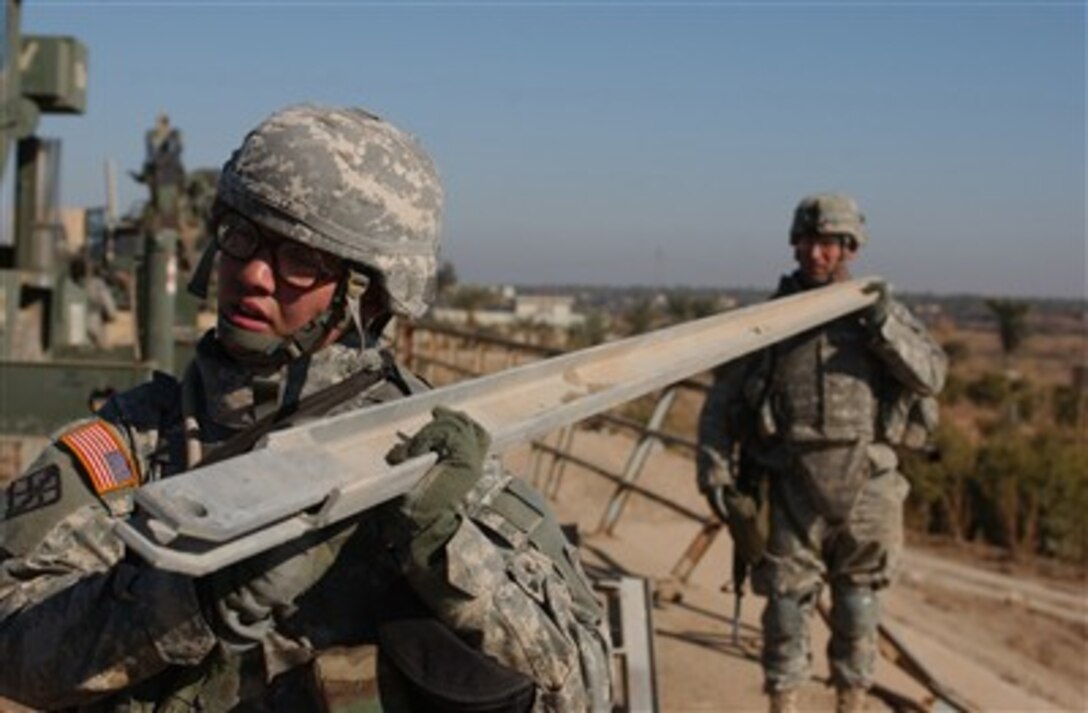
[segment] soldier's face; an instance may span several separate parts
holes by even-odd
[[[339,276],[323,273],[314,278],[311,284],[299,286],[302,281],[285,279],[276,268],[283,269],[283,260],[275,258],[276,248],[288,239],[281,236],[269,235],[248,258],[238,258],[221,249],[218,270],[219,310],[222,317],[241,329],[280,338],[293,334],[328,309],[335,294]],[[294,243],[291,248],[309,249]],[[330,340],[337,336],[330,333]]]
[[[846,269],[848,264],[856,254],[855,250],[847,246],[847,241],[837,236],[821,235],[799,237],[794,247],[796,259],[803,275],[810,284],[824,284],[842,279],[848,274]]]

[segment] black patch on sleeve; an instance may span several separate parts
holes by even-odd
[[[6,496],[6,515],[8,519],[52,505],[61,499],[61,480],[59,467],[55,464],[49,464],[30,473],[14,481],[8,486]]]

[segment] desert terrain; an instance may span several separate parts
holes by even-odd
[[[909,546],[901,576],[882,599],[886,624],[939,682],[979,711],[1078,711],[1088,709],[1088,607],[1083,580],[1050,578],[946,551],[939,547],[917,543]],[[579,525],[586,565],[596,572],[619,572],[648,578],[659,595],[653,613],[656,671],[662,711],[764,710],[759,655],[761,601],[752,595],[744,598],[739,642],[732,640],[733,597],[729,589],[732,548],[727,534],[721,533],[685,585],[670,577],[670,572],[700,528],[698,524],[636,495],[630,499],[612,535],[595,532],[614,485],[575,465],[567,464],[554,501],[562,521]],[[648,462],[638,483],[693,510],[706,511],[695,488],[692,461],[674,452],[659,448]],[[635,440],[621,433],[578,432],[572,451],[614,471],[621,471]],[[811,622],[813,649],[812,683],[802,693],[803,708],[826,711],[834,706],[823,651],[827,639],[826,626],[817,619]],[[882,659],[878,666],[879,687],[928,707],[934,703],[932,694],[890,662]],[[526,452],[514,452],[507,459],[514,471],[531,472],[531,459]],[[895,709],[878,699],[873,699],[870,710]],[[1056,596],[1057,612],[1041,610]],[[542,480],[549,469],[539,468]]]

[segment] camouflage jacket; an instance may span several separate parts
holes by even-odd
[[[607,647],[600,633],[600,608],[592,598],[574,551],[561,538],[548,510],[492,459],[478,484],[457,507],[458,529],[428,569],[397,560],[376,516],[365,513],[329,571],[257,647],[239,654],[223,643],[209,623],[200,580],[155,569],[129,554],[112,532],[112,524],[131,511],[133,487],[178,473],[276,404],[305,396],[362,369],[380,368],[376,353],[335,345],[269,379],[258,380],[224,356],[212,338],[206,337],[181,383],[160,373],[154,380],[115,397],[94,418],[65,427],[0,502],[0,695],[34,707],[128,710],[304,709],[313,681],[301,672],[323,651],[374,642],[378,604],[396,582],[408,582],[438,619],[494,659],[533,678],[537,710],[602,710],[609,705]],[[109,430],[123,446],[135,477],[131,487],[103,488],[70,444],[72,434],[90,423]],[[401,396],[401,390],[384,380],[332,410],[336,413]],[[426,387],[408,376],[412,390]]]
[[[697,472],[701,489],[729,480],[737,471],[737,445],[742,444],[749,454],[771,472],[811,468],[817,471],[850,471],[863,474],[894,469],[898,462],[891,446],[902,441],[907,413],[919,398],[934,396],[943,386],[948,361],[943,352],[921,324],[902,303],[892,299],[886,321],[877,328],[868,327],[858,314],[847,315],[720,368],[700,415]],[[795,273],[782,278],[775,297],[789,295],[804,289]],[[810,461],[805,461],[808,453],[819,453]]]

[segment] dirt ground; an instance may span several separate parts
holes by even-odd
[[[1031,333],[1016,353],[1011,364],[1023,377],[1038,385],[1052,386],[1069,384],[1072,379],[1072,367],[1083,363],[1088,353],[1088,335],[1083,328],[1073,324],[1066,333]],[[965,358],[955,367],[963,374],[977,375],[986,372],[1001,372],[1006,368],[998,335],[994,330],[988,330],[944,327],[936,330],[935,336],[943,343],[957,342],[965,348]]]
[[[900,579],[883,597],[884,623],[937,680],[973,708],[982,711],[1088,711],[1088,595],[1081,580],[1049,579],[1020,572],[1006,573],[992,563],[980,566],[963,556],[947,558],[942,550],[913,546]],[[598,532],[604,509],[616,486],[576,466],[568,465],[557,483],[548,457],[542,458],[536,468],[537,484],[554,489],[561,519],[579,525],[586,563],[599,571],[620,571],[649,578],[661,596],[653,611],[658,689],[662,711],[765,710],[758,659],[762,600],[751,596],[744,599],[738,642],[732,638],[732,594],[722,589],[730,580],[731,544],[726,533],[718,537],[685,584],[669,576],[700,529],[699,524],[637,496],[630,499],[612,535]],[[660,448],[648,463],[638,483],[697,512],[708,512],[695,489],[691,460]],[[620,473],[635,440],[622,434],[578,432],[574,448],[579,455]],[[802,710],[830,710],[834,699],[826,684],[826,627],[818,620],[811,623],[814,656],[812,683],[802,691]],[[936,710],[932,693],[890,662],[882,659],[878,667],[878,687]],[[1063,620],[1031,610],[1030,585],[1063,592],[1075,611]],[[510,467],[532,480],[534,459],[525,450],[508,455]],[[976,570],[988,576],[986,597],[959,586],[961,574],[969,584]],[[870,711],[892,708],[880,699],[870,700]],[[931,568],[930,557],[953,567]]]
[[[940,587],[912,582],[909,574],[900,579],[899,586],[890,593],[889,616],[891,620],[956,650],[966,650],[975,661],[1011,685],[1065,710],[1086,710],[1087,691],[1088,663],[1086,656],[1086,632],[1084,623],[1070,624],[1028,610],[1016,603],[995,601],[956,593]]]

